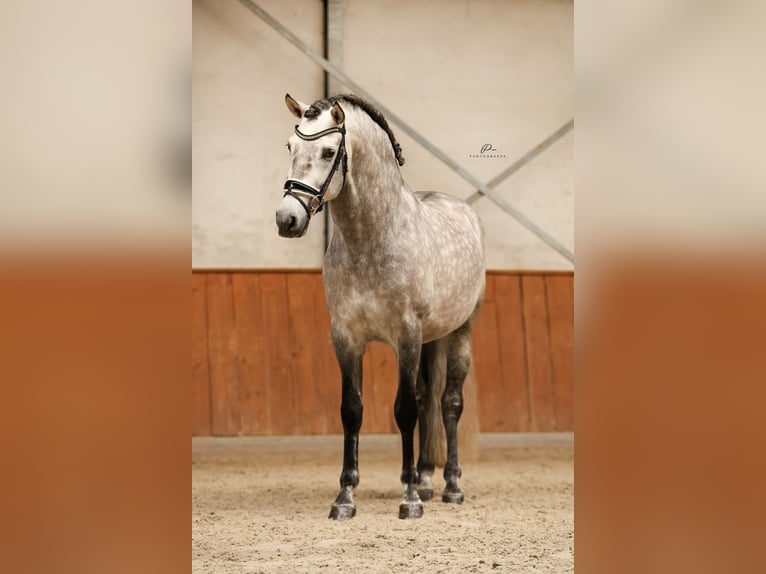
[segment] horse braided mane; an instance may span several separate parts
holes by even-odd
[[[402,150],[400,145],[397,141],[387,121],[381,112],[369,102],[354,94],[342,94],[319,100],[315,102],[304,111],[304,118],[311,119],[318,117],[324,111],[329,109],[337,102],[344,101],[354,105],[360,108],[385,131],[389,138],[397,161],[400,166],[404,165],[405,160],[402,154]]]

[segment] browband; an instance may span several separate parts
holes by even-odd
[[[302,139],[308,141],[313,141],[332,133],[339,132],[345,136],[345,126],[341,126],[337,127],[329,128],[314,134],[305,134],[300,131],[298,125],[295,125],[295,133]]]

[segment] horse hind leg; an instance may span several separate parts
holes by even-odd
[[[463,409],[462,388],[470,367],[471,359],[471,337],[472,323],[468,322],[447,337],[447,366],[446,383],[441,400],[442,417],[447,439],[447,459],[444,469],[444,477],[446,484],[442,497],[443,502],[460,504],[465,499],[459,483],[462,473],[458,458],[457,428]]]
[[[417,466],[418,476],[418,492],[422,501],[432,500],[433,494],[432,476],[436,465],[441,466],[445,463],[446,446],[442,420],[441,397],[444,391],[446,375],[446,344],[444,338],[423,345],[416,390],[418,413],[419,445],[419,454]]]

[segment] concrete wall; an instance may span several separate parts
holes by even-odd
[[[195,0],[193,4],[193,189],[192,254],[194,267],[319,267],[321,263],[324,242],[321,218],[312,223],[311,233],[301,241],[288,241],[277,236],[274,215],[288,167],[285,143],[294,119],[285,108],[284,95],[287,90],[302,94],[321,94],[323,82],[322,70],[236,1]],[[321,0],[257,0],[262,7],[321,53],[323,42],[323,8]]]
[[[572,118],[574,113],[572,54],[573,36],[573,3],[568,1],[431,0],[417,3],[401,0],[380,3],[363,0],[347,0],[343,13],[343,63],[344,71],[476,176],[487,181]],[[321,265],[324,232],[321,218],[313,222],[308,236],[298,242],[277,237],[272,217],[287,166],[284,143],[294,122],[281,101],[286,91],[307,103],[322,96],[322,70],[237,3],[222,3],[209,1],[194,2],[194,163],[193,266],[198,267],[304,267]],[[496,190],[565,245],[573,249],[573,138],[571,132]],[[475,204],[486,225],[488,267],[499,269],[572,269],[571,265],[485,197]],[[413,189],[436,189],[467,198],[474,190],[393,125],[407,160],[402,172]],[[279,2],[259,2],[269,12],[320,52],[322,48],[322,3],[318,0]],[[497,148],[496,158],[473,158],[487,142]]]

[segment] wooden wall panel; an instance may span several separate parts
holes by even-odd
[[[574,428],[574,303],[573,283],[570,276],[550,276],[545,278],[547,295],[550,332],[551,353],[555,399],[556,417],[556,430],[570,430]]]
[[[363,397],[364,409],[363,428],[364,432],[385,433],[398,432],[394,414],[394,406],[397,388],[398,370],[395,351],[387,345],[378,342],[369,344],[365,356],[363,380]]]
[[[206,275],[192,274],[192,435],[211,435],[211,414],[210,381],[207,331],[208,333],[206,301]]]
[[[502,350],[497,368],[501,380],[499,401],[504,407],[504,424],[500,425],[501,430],[526,431],[532,430],[530,397],[527,382],[528,377],[526,355],[527,347],[525,339],[524,323],[522,314],[521,277],[517,275],[497,275],[493,277],[495,284],[495,295],[497,318],[497,327],[498,347]]]
[[[320,347],[315,336],[317,329],[313,305],[312,289],[316,283],[315,277],[304,273],[295,273],[286,276],[287,282],[288,315],[286,323],[288,327],[290,356],[289,360],[290,372],[290,382],[293,388],[294,412],[295,418],[293,434],[317,434],[323,432],[325,413],[319,412],[317,406],[323,404],[321,398],[322,394],[320,386],[324,384],[316,374],[322,371],[318,368],[318,362],[326,357],[328,350]]]
[[[293,347],[293,337],[291,332],[290,309],[288,302],[287,281],[287,274],[266,273],[261,275],[261,310],[263,321],[263,330],[268,342],[268,347],[260,358],[265,365],[263,383],[269,386],[270,414],[270,434],[281,435],[294,434],[296,425],[296,383],[293,379],[292,362],[299,356]]]
[[[248,275],[234,274],[232,278],[238,357],[237,377],[239,382],[241,423],[241,433],[245,435],[268,434],[271,428],[270,399],[271,385],[265,383],[267,379],[266,366],[262,356],[269,351],[270,346],[265,330],[261,308],[261,277],[257,275]]]
[[[330,324],[319,270],[298,271],[205,271],[193,273],[192,430],[195,435],[341,434],[340,407],[340,375],[330,339]],[[483,432],[573,430],[573,275],[569,273],[542,273],[488,272],[485,302],[474,330],[473,347],[479,398],[479,426]],[[393,411],[397,373],[394,351],[381,343],[372,343],[364,359],[364,433],[397,433]]]
[[[555,397],[551,361],[551,353],[545,284],[545,278],[540,275],[521,276],[522,294],[522,312],[526,342],[527,370],[527,383],[529,390],[531,413],[531,430],[536,431],[551,430],[556,428],[555,409]]]
[[[318,432],[334,434],[342,433],[342,424],[340,418],[341,390],[341,374],[335,356],[330,333],[330,319],[326,308],[324,292],[321,280],[321,273],[317,273],[317,277],[311,288],[311,295],[313,303],[313,313],[316,330],[314,334],[315,344],[313,355],[310,359],[314,362],[315,366],[313,383],[318,391],[319,403],[320,407],[315,410],[315,418],[321,420]]]
[[[236,330],[231,274],[211,274],[206,277],[207,316],[208,326],[208,348],[212,413],[212,434],[217,435],[240,435],[241,423],[238,366],[238,342]]]
[[[495,278],[488,275],[484,301],[473,330],[472,345],[473,361],[475,365],[479,398],[479,418],[482,429],[491,432],[504,430],[508,420],[507,415],[504,411],[504,402],[502,384],[502,378],[499,342],[495,293]]]

